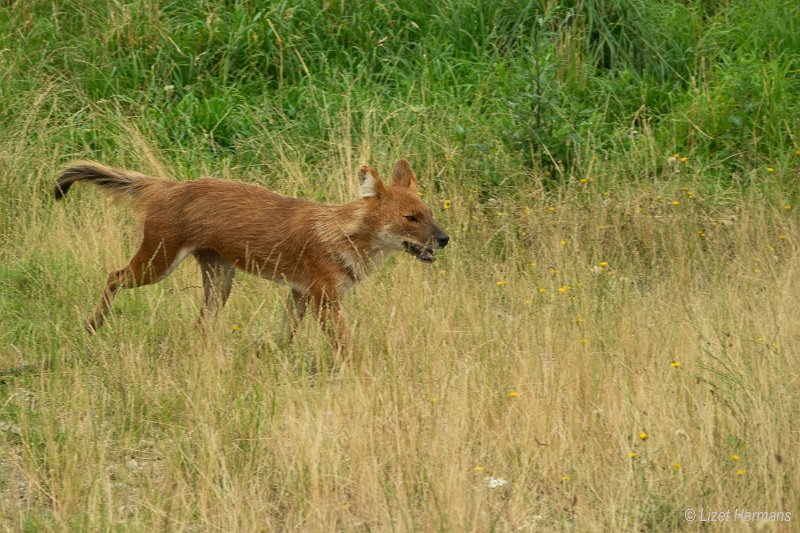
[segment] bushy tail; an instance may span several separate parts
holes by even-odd
[[[112,194],[121,195],[138,196],[145,188],[157,180],[136,172],[108,167],[96,162],[86,161],[79,161],[71,165],[62,171],[57,180],[54,190],[55,199],[59,200],[66,195],[73,183],[84,181],[90,182],[103,188]]]

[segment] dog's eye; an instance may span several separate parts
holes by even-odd
[[[413,215],[405,215],[405,217],[408,221],[413,222],[417,222],[417,217]]]

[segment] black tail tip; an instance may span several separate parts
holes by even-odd
[[[61,200],[67,193],[72,183],[57,183],[54,188],[53,193],[54,197],[56,201]]]

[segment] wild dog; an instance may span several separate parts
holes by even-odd
[[[416,177],[408,161],[401,159],[394,165],[390,184],[384,183],[374,168],[365,165],[358,171],[360,199],[341,205],[328,205],[280,195],[262,186],[234,181],[208,178],[186,181],[149,177],[136,172],[108,167],[96,162],[77,162],[64,169],[57,179],[54,194],[56,200],[63,198],[75,182],[89,182],[115,196],[128,199],[143,220],[143,238],[140,247],[127,266],[110,273],[96,308],[85,320],[85,328],[92,334],[102,325],[119,289],[144,286],[163,280],[188,256],[193,255],[201,267],[204,294],[199,322],[216,314],[227,301],[236,269],[289,285],[291,291],[287,303],[288,337],[293,337],[301,320],[309,307],[338,350],[349,346],[349,331],[341,316],[341,301],[346,292],[364,278],[393,252],[404,251],[426,264],[436,260],[436,250],[448,245],[449,237],[434,220],[431,209],[418,197]]]

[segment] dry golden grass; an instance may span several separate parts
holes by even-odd
[[[444,193],[425,193],[453,240],[433,267],[399,255],[348,297],[345,307],[364,365],[334,368],[324,335],[308,320],[293,346],[277,346],[285,288],[241,274],[213,335],[204,342],[192,327],[201,299],[198,269],[188,262],[162,284],[119,294],[110,324],[92,339],[82,333],[80,320],[94,305],[107,271],[125,264],[137,236],[130,216],[86,186],[56,206],[42,193],[57,169],[58,156],[35,163],[6,156],[13,196],[3,204],[5,220],[14,222],[4,232],[0,368],[52,360],[52,368],[31,368],[0,386],[0,527],[10,530],[107,531],[653,531],[693,529],[683,516],[685,509],[797,512],[800,463],[798,454],[800,295],[799,233],[793,212],[779,195],[708,197],[690,188],[692,172],[628,187],[575,182],[554,194],[526,191],[513,198],[481,203],[454,185]],[[353,180],[358,158],[351,149],[333,167],[306,178],[288,154],[283,192],[304,191],[328,177]],[[330,200],[344,200],[355,187],[336,182]],[[435,168],[422,163],[419,174],[423,189]],[[767,522],[768,530],[789,531],[792,524]],[[142,170],[164,164],[141,155]],[[609,164],[599,175],[612,176],[622,167]],[[387,169],[391,156],[374,162]]]

